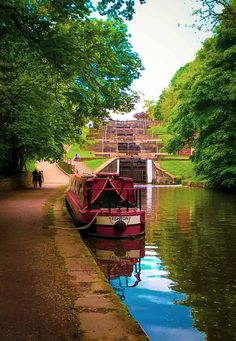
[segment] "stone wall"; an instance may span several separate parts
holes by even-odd
[[[23,172],[19,174],[11,177],[5,178],[1,178],[0,181],[0,191],[8,191],[13,190],[19,188],[31,188],[32,186],[32,177],[31,172]]]
[[[117,173],[117,159],[111,159],[113,160],[109,160],[107,164],[104,166],[103,164],[98,170],[97,168],[96,173],[103,172],[113,173]]]
[[[138,159],[120,159],[120,175],[125,176],[132,177],[137,182],[146,182],[146,160]],[[176,178],[169,173],[159,167],[157,163],[152,162],[152,184],[160,184],[162,185],[167,184],[176,184]],[[117,159],[113,159],[110,163],[105,166],[106,167],[102,166],[97,172],[102,172],[117,173]]]
[[[157,163],[153,162],[153,183],[156,184],[176,184],[176,178],[172,175],[159,167],[159,166]]]

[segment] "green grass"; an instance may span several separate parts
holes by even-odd
[[[104,163],[105,163],[107,159],[105,158],[101,158],[99,159],[87,160],[84,162],[87,167],[92,170],[95,170]]]
[[[150,134],[154,133],[152,134],[163,135],[168,135],[169,132],[168,131],[166,127],[164,126],[155,126],[148,129],[149,134]]]
[[[104,163],[108,159],[104,158],[98,158],[94,157],[94,153],[93,152],[88,150],[81,150],[79,144],[73,144],[70,148],[66,155],[67,158],[74,158],[74,157],[76,153],[80,155],[81,158],[91,158],[91,160],[85,160],[84,162],[87,167],[92,170],[95,170]]]
[[[48,218],[51,223],[53,222],[55,218],[54,213],[53,207],[48,207],[47,214]]]
[[[181,156],[174,154],[169,154],[167,155],[162,155],[161,158],[162,161],[165,161],[165,159],[172,160],[181,160],[179,159],[184,160],[182,159],[187,160],[190,158],[187,156]]]
[[[152,127],[148,129],[148,133],[151,134],[152,134],[156,135],[158,139],[161,139],[163,143],[165,143],[169,140],[171,136],[167,130],[168,129],[164,126],[154,126],[156,127]]]
[[[81,158],[82,157],[93,157],[93,153],[91,151],[87,150],[82,150],[79,145],[80,144],[73,144],[70,148],[66,155],[67,158],[74,158],[75,154],[79,154]]]
[[[159,140],[160,138],[165,145],[169,140],[171,137],[171,135],[163,134],[159,134],[158,137]]]
[[[59,161],[58,164],[61,169],[66,173],[69,174],[73,174],[73,171],[67,166],[66,165],[63,161]]]
[[[161,168],[162,168],[173,175],[182,179],[183,179],[195,182],[199,181],[199,180],[196,176],[193,168],[193,164],[191,161],[187,160],[185,161],[171,160],[169,161],[160,161],[160,164]]]

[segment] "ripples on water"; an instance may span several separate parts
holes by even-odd
[[[236,291],[235,270],[236,261],[235,252],[236,220],[236,196],[232,195],[193,188],[159,188],[151,186],[143,189],[143,206],[146,210],[146,233],[145,240],[104,242],[90,247],[97,256],[97,262],[120,297],[128,307],[132,315],[139,323],[152,340],[164,341],[207,340],[211,341],[220,340],[230,341],[236,339],[235,316]]]

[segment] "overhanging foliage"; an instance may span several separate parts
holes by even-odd
[[[79,0],[71,2],[64,0],[51,1],[47,0],[37,1],[22,1],[11,0],[0,2],[0,40],[1,44],[0,59],[0,102],[1,114],[0,121],[2,132],[0,136],[0,174],[11,174],[21,169],[27,160],[34,159],[55,160],[59,159],[63,151],[63,143],[69,143],[74,140],[79,141],[81,129],[89,120],[100,120],[107,115],[109,110],[130,110],[138,99],[137,94],[132,92],[130,88],[133,80],[139,77],[142,67],[141,62],[137,54],[132,50],[126,25],[120,20],[110,18],[106,20],[92,18],[94,9],[90,0]]]

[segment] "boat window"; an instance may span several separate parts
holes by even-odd
[[[70,188],[75,194],[77,197],[80,204],[81,204],[82,206],[84,197],[83,194],[83,184],[80,179],[73,178],[72,180],[71,178]]]
[[[108,207],[113,208],[118,207],[118,206],[120,199],[119,195],[114,190],[107,192],[103,191],[100,195],[92,205],[92,209],[102,208],[106,208]]]
[[[73,192],[77,193],[76,192],[77,183],[75,178],[72,178],[70,184],[70,188]]]
[[[120,206],[121,207],[133,207],[135,206],[134,201],[132,202],[127,202],[127,200],[123,201],[118,192],[116,191],[115,191],[109,182],[108,182],[105,188],[106,189],[102,191],[96,200],[92,203],[91,207],[92,209],[105,208],[116,208]]]
[[[73,188],[72,189],[76,195],[78,195],[80,190],[81,184],[81,182],[76,179],[75,179],[73,183]]]
[[[77,195],[79,203],[82,205],[84,200],[84,193],[83,195],[84,190],[84,186],[80,181],[79,187],[78,185],[78,190]]]

